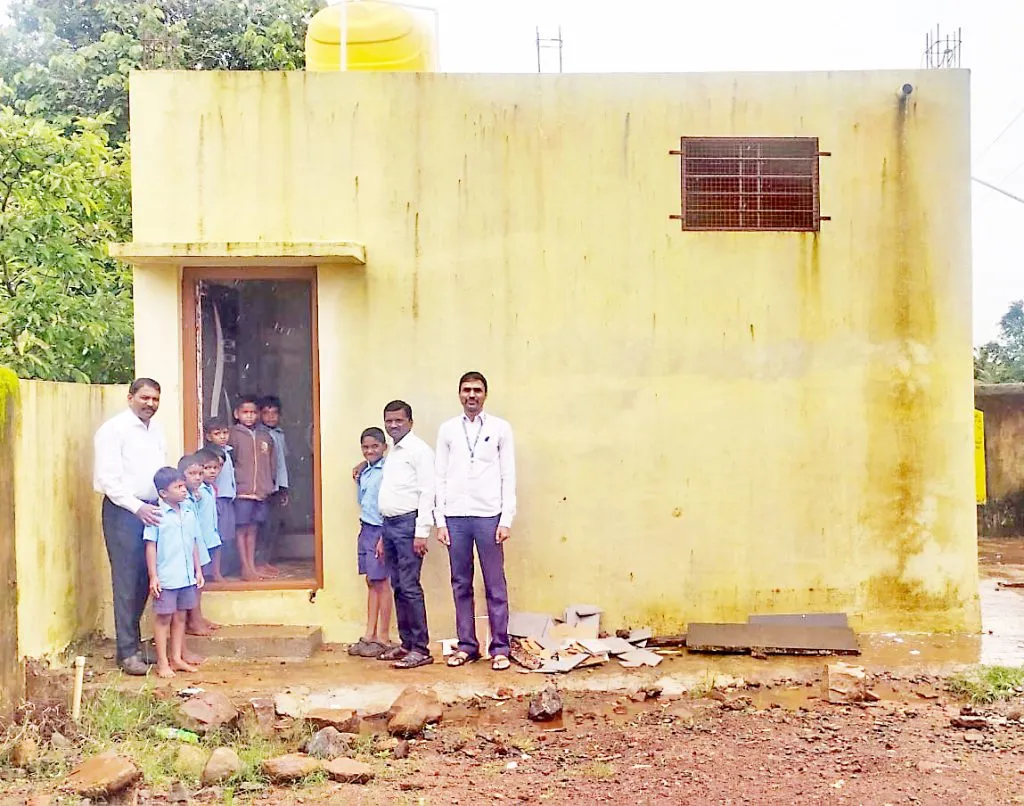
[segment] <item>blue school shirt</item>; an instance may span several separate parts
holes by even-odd
[[[360,475],[357,482],[357,496],[360,506],[360,521],[371,525],[380,526],[383,522],[378,505],[379,492],[382,480],[385,457],[383,457],[376,462],[367,466]]]
[[[222,540],[219,534],[215,494],[212,486],[205,481],[199,488],[195,497],[196,510],[202,547],[203,544],[207,550],[222,546]]]
[[[236,496],[237,491],[233,461],[231,454],[233,450],[230,446],[224,446],[224,464],[218,476],[215,481],[216,489],[216,497],[221,498],[225,498],[233,500]]]
[[[200,566],[204,566],[211,561],[211,558],[202,536],[202,528],[199,521],[198,499],[195,494],[189,491],[189,497],[180,505],[183,507],[190,507],[193,513],[197,527],[197,544]]]
[[[171,590],[192,586],[197,582],[194,561],[193,548],[198,545],[199,530],[194,508],[185,500],[177,511],[161,500],[160,505],[161,520],[157,526],[146,526],[143,535],[144,541],[156,543],[157,556],[156,563],[157,577],[162,588]]]
[[[274,444],[275,452],[275,471],[273,481],[274,492],[289,488],[289,481],[286,461],[287,449],[284,431],[279,427],[271,428],[261,424],[260,428],[267,432]]]

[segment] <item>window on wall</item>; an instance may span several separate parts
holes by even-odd
[[[680,156],[681,165],[681,213],[671,217],[681,220],[683,230],[798,231],[817,231],[822,217],[819,212],[818,138],[708,138],[682,137],[679,150],[670,153]]]

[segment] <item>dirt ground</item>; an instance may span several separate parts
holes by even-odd
[[[356,708],[368,716],[385,709],[406,683],[431,687],[447,703],[443,723],[411,743],[408,758],[395,759],[381,719],[364,718],[364,731],[377,739],[359,756],[374,766],[377,779],[366,785],[318,783],[295,788],[208,789],[190,792],[195,803],[474,804],[478,803],[867,804],[1024,804],[1024,696],[976,709],[989,720],[982,731],[952,726],[965,703],[946,688],[951,674],[980,662],[1020,666],[1024,660],[1024,588],[1000,587],[999,581],[1024,581],[1024,542],[982,541],[982,594],[985,630],[981,636],[862,636],[863,656],[843,659],[864,666],[873,676],[879,702],[836,706],[819,699],[823,658],[714,658],[683,654],[668,658],[656,669],[626,671],[614,664],[557,678],[566,708],[558,722],[534,723],[525,718],[531,692],[547,681],[541,675],[491,673],[483,663],[456,673],[439,664],[406,674],[346,655],[342,647],[328,647],[306,662],[209,661],[196,676],[161,686],[169,697],[188,684],[225,692],[240,706],[250,697],[286,690],[319,706]],[[54,781],[34,781],[0,768],[0,803],[66,803]],[[90,655],[91,687],[144,685],[137,680],[118,677],[98,645]],[[126,802],[168,803],[168,789],[142,786]],[[66,672],[40,680],[59,694],[67,684]]]

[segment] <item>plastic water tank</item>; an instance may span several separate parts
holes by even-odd
[[[430,72],[434,70],[435,50],[434,32],[431,19],[423,19],[400,5],[379,0],[346,0],[322,9],[310,20],[305,39],[306,67],[307,71],[338,71],[340,67],[340,46],[343,28],[347,33],[347,70]],[[343,5],[348,19],[342,19]]]

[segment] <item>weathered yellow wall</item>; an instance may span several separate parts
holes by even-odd
[[[150,72],[132,78],[133,236],[140,242],[356,240],[367,245],[366,267],[322,267],[319,274],[325,588],[311,605],[303,592],[210,595],[205,606],[221,620],[323,624],[330,640],[355,638],[361,626],[365,587],[354,571],[355,505],[349,492],[359,430],[380,420],[382,403],[403,396],[415,407],[417,432],[432,442],[439,422],[459,411],[455,386],[462,370],[479,367],[491,380],[490,409],[512,421],[518,438],[521,510],[507,554],[514,608],[555,611],[576,600],[603,604],[608,627],[645,623],[666,631],[692,620],[744,618],[751,611],[847,610],[861,629],[977,629],[971,378],[968,75],[963,71],[845,73],[519,76]],[[668,154],[682,135],[817,136],[832,156],[821,160],[822,233],[685,233],[667,216],[679,210],[679,162]],[[165,380],[164,424],[179,416],[170,368],[178,365],[179,292],[173,270],[141,268],[135,273],[139,369]],[[452,634],[452,609],[445,557],[435,542],[424,573],[435,636]],[[915,86],[908,102],[896,95],[906,81]]]
[[[18,638],[20,655],[27,657],[55,656],[79,635],[107,626],[110,621],[110,576],[100,522],[101,498],[92,490],[93,434],[102,422],[125,407],[126,387],[30,381],[20,382],[21,414],[16,444],[15,525],[18,578]]]

